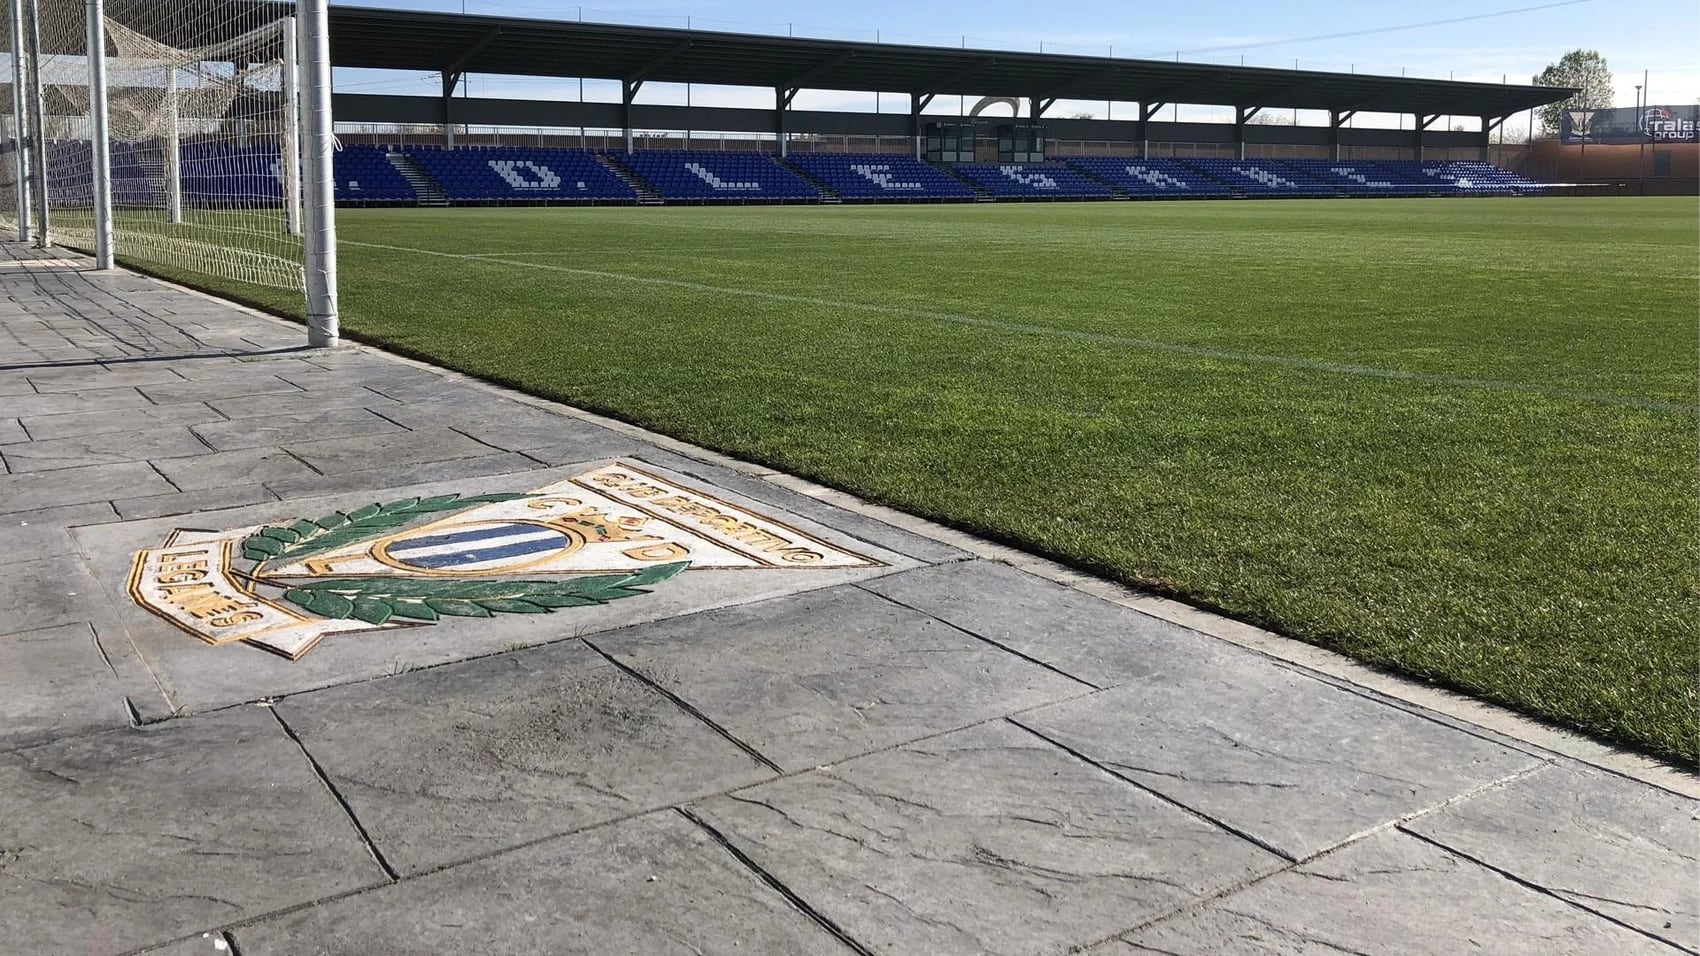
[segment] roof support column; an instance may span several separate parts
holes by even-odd
[[[1329,143],[1332,161],[1337,162],[1342,161],[1342,137],[1341,130],[1344,123],[1354,117],[1358,110],[1330,110],[1330,122]]]
[[[1149,159],[1149,136],[1148,129],[1150,120],[1165,104],[1161,102],[1141,102],[1136,104],[1139,116],[1137,123],[1136,137],[1139,144],[1139,159]]]
[[[782,158],[788,156],[787,129],[787,113],[799,88],[793,88],[775,87],[776,101],[775,119],[778,145],[778,155]]]
[[[1501,127],[1506,117],[1493,117],[1484,115],[1480,118],[1482,126],[1479,145],[1480,149],[1480,158],[1482,162],[1491,162],[1491,139],[1493,131]]]
[[[442,124],[444,148],[452,150],[455,146],[455,136],[452,112],[454,94],[462,77],[460,73],[445,71],[441,76],[442,98]]]
[[[919,159],[923,157],[923,142],[920,118],[923,110],[931,103],[935,95],[931,93],[923,94],[912,92],[910,96],[910,133],[913,139],[915,158]]]
[[[1415,136],[1415,142],[1416,162],[1424,162],[1425,140],[1425,131],[1436,121],[1440,118],[1440,114],[1420,114],[1415,114],[1416,125]]]
[[[1236,148],[1236,158],[1242,161],[1246,159],[1246,144],[1245,129],[1247,122],[1261,111],[1261,107],[1235,107],[1236,116],[1234,141]]]
[[[633,152],[633,138],[632,105],[636,95],[643,84],[643,79],[624,81],[622,85],[622,119],[624,146],[625,152],[629,153]]]

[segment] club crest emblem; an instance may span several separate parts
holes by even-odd
[[[412,497],[315,517],[217,532],[178,530],[161,546],[136,552],[128,589],[136,603],[210,645],[244,642],[296,660],[328,635],[434,624],[448,618],[484,618],[513,614],[545,614],[638,596],[686,571],[878,567],[880,562],[620,461],[529,492]]]

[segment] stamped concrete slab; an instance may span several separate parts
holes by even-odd
[[[1191,630],[1091,596],[1005,565],[976,561],[922,569],[869,582],[868,589],[1040,661],[1096,686],[1107,687],[1191,667],[1234,653],[1223,644]]]
[[[234,952],[228,939],[224,933],[215,931],[206,931],[187,938],[143,951],[139,956],[231,956]]]
[[[73,365],[31,370],[26,374],[38,393],[68,392],[125,386],[137,386],[183,382],[182,378],[169,369],[156,366],[150,363],[101,365],[95,364]]]
[[[1087,687],[919,614],[856,588],[836,588],[618,631],[592,643],[675,694],[788,771],[810,768],[1084,693]]]
[[[286,447],[288,451],[322,473],[328,474],[369,469],[376,461],[390,465],[440,461],[485,456],[498,450],[444,427],[413,431],[289,443]]]
[[[0,513],[8,514],[131,497],[167,493],[178,490],[144,461],[123,464],[99,465],[52,472],[39,472],[0,476]]]
[[[282,411],[270,418],[212,422],[195,427],[194,432],[215,449],[222,451],[332,438],[350,438],[397,433],[404,430],[400,425],[365,408],[355,407],[303,412]]]
[[[246,400],[269,403],[275,408],[287,409],[305,394],[303,390],[275,376],[260,371],[249,375],[211,380],[183,381],[167,384],[142,386],[141,391],[152,401],[162,406],[189,402],[221,404]]]
[[[1173,670],[1080,700],[1020,716],[1019,722],[1134,781],[1240,831],[1298,860],[1363,831],[1537,766],[1539,759],[1283,668],[1248,653]]]
[[[570,479],[607,463],[589,463],[568,468],[436,482],[201,513],[191,517],[123,521],[78,528],[74,533],[140,654],[158,677],[172,705],[193,711],[356,681],[693,613],[704,610],[854,582],[914,566],[913,560],[850,539],[782,510],[723,494],[721,500],[852,554],[864,563],[851,567],[695,568],[626,598],[598,605],[560,608],[552,613],[496,613],[490,617],[441,616],[437,622],[364,633],[343,633],[366,625],[355,618],[331,625],[331,633],[294,661],[239,642],[212,647],[165,619],[136,605],[127,590],[138,550],[161,548],[181,528],[215,532],[268,524],[280,525],[379,503],[438,495],[522,494]],[[272,591],[267,600],[298,617],[318,619]],[[683,487],[714,491],[653,467],[652,472]]]
[[[1508,880],[1483,867],[1397,831],[1385,831],[1352,846],[1266,880],[1195,911],[1128,935],[1126,953],[1166,953],[1172,956],[1234,956],[1258,954],[1337,956],[1341,953],[1394,953],[1444,956],[1474,951],[1517,956],[1670,954],[1673,950],[1647,937]]]
[[[414,402],[385,412],[385,416],[413,429],[451,427],[492,446],[510,451],[525,451],[538,448],[580,445],[642,444],[631,438],[574,417],[518,403],[490,393],[477,403],[438,401]]]
[[[179,490],[194,491],[240,485],[259,484],[274,480],[317,475],[313,469],[281,449],[267,447],[206,454],[191,458],[176,458],[154,462],[155,467]]]
[[[0,415],[25,419],[40,416],[93,412],[109,412],[119,409],[146,406],[154,404],[134,387],[116,387],[72,392],[10,396],[0,398]]]
[[[31,437],[23,428],[18,418],[0,418],[0,443],[12,443],[28,441]]]
[[[1276,870],[1283,860],[1001,721],[700,802],[691,809],[754,861],[875,952],[946,954],[1060,953],[1107,938],[1203,896]]]
[[[0,565],[29,561],[51,556],[71,554],[75,549],[68,530],[70,526],[113,521],[117,515],[111,505],[105,502],[92,503],[7,514],[0,518]]]
[[[0,748],[9,749],[58,737],[129,725],[121,685],[88,624],[76,623],[0,636]]]
[[[544,467],[540,462],[519,453],[492,453],[475,457],[415,463],[385,464],[378,467],[320,475],[272,480],[266,485],[280,497],[290,499],[391,488],[405,487],[422,483],[512,475],[512,480],[523,483],[530,480],[523,474]]]
[[[80,412],[25,417],[23,422],[31,438],[40,441],[131,431],[135,429],[178,425],[189,426],[209,422],[225,421],[224,417],[200,401],[166,405],[148,405],[124,410],[121,415],[104,412]]]
[[[16,952],[99,954],[128,952],[384,879],[352,825],[270,713],[262,708],[244,708],[138,731],[121,729],[0,755],[0,899],[0,937]]]
[[[90,574],[84,562],[77,555],[61,554],[8,564],[0,578],[0,634],[13,633],[86,620],[93,614],[105,614],[100,608],[103,597],[100,585]]]
[[[268,418],[281,413],[296,412],[352,407],[382,407],[394,404],[392,400],[369,389],[353,386],[311,391],[303,391],[292,386],[289,391],[279,394],[255,394],[251,391],[239,393],[229,397],[214,397],[205,400],[229,419]]]
[[[730,741],[580,643],[570,642],[407,674],[383,681],[288,697],[277,709],[348,803],[386,859],[400,874],[412,873],[758,781],[774,774]]]
[[[366,956],[375,952],[434,954],[467,953],[642,954],[646,956],[737,956],[748,954],[830,954],[850,951],[748,870],[710,836],[674,812],[663,812],[580,833],[236,929],[230,933],[244,956]]]
[[[278,497],[266,485],[254,483],[225,486],[161,495],[121,499],[113,502],[112,506],[123,520],[194,514],[203,511],[222,509],[273,501]]]
[[[0,450],[12,472],[44,471],[93,465],[122,463],[148,459],[185,457],[206,454],[211,450],[185,426],[103,433],[87,436],[31,441],[20,444],[0,445]]]
[[[1405,824],[1407,830],[1589,910],[1593,910],[1693,952],[1700,952],[1700,803],[1589,768],[1560,763]]]

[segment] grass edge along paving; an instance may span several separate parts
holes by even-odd
[[[507,386],[597,411],[814,481],[1670,759],[1695,760],[1700,633],[1696,633],[1694,227],[1692,200],[1515,200],[806,209],[368,211],[343,214],[344,328],[351,336]],[[247,301],[278,307],[285,299],[260,293]],[[1327,371],[1389,369],[1391,378]]]

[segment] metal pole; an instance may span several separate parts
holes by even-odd
[[[179,111],[178,68],[177,63],[167,63],[164,89],[166,114],[165,119],[165,139],[162,158],[162,166],[168,223],[180,225],[183,221],[181,145]]]
[[[283,130],[282,157],[284,184],[285,227],[289,235],[302,236],[301,210],[302,198],[300,134],[299,70],[297,23],[295,17],[286,17],[281,22],[283,45],[283,61],[282,90],[285,119]]]
[[[15,143],[14,166],[16,172],[18,241],[25,242],[29,241],[31,211],[29,147],[29,125],[25,114],[23,37],[22,18],[23,0],[10,0],[10,41],[13,71],[12,96],[13,128]]]
[[[339,337],[336,231],[333,169],[334,137],[328,15],[328,0],[302,0],[298,7],[304,114],[305,246],[308,340],[311,347],[335,346]]]
[[[94,251],[96,269],[111,269],[114,265],[113,236],[113,202],[111,172],[111,150],[108,108],[104,18],[104,0],[87,0],[87,61],[89,77],[93,189]]]
[[[34,218],[36,247],[45,249],[51,246],[51,232],[48,155],[48,147],[40,68],[41,63],[38,0],[26,0],[28,24],[27,37],[30,66],[27,72],[29,85],[27,95],[30,118],[29,126],[33,134],[34,160],[32,164],[36,179],[34,191],[36,214]]]

